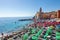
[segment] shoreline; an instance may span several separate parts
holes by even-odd
[[[28,29],[29,27],[33,27],[34,28],[35,27],[34,25],[37,24],[39,25],[40,22],[37,22],[34,24],[34,22],[31,23],[31,24],[27,24],[26,26],[24,26],[24,30],[22,26],[22,29],[15,31],[15,32],[11,32],[11,33],[6,34],[4,33],[4,36],[3,37],[7,37],[10,38],[12,36],[12,37],[20,34],[24,34],[26,31],[25,29]],[[52,26],[53,24],[51,24],[49,21],[47,23],[50,23]],[[42,23],[42,25],[45,24],[45,22],[44,23]],[[2,37],[2,35],[0,35],[0,38]],[[56,23],[57,21],[56,22],[54,21],[52,23],[54,22]],[[39,26],[36,26],[36,27],[39,27]],[[48,24],[49,25],[49,24]],[[41,25],[40,26],[41,26]],[[43,27],[43,26],[42,26]],[[45,27],[45,26],[44,26]],[[28,31],[28,30],[27,30]]]
[[[16,35],[18,33],[25,30],[23,29],[24,27],[19,28],[17,29],[12,31],[12,29],[10,32],[4,33],[3,32],[4,36],[3,34],[4,37],[12,35]],[[25,26],[26,27],[25,28],[29,27],[29,25],[33,24],[33,22],[29,24]],[[0,39],[2,36],[0,32],[0,34]]]

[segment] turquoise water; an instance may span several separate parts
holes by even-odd
[[[0,18],[0,33],[5,33],[14,31],[18,29],[19,27],[19,29],[22,28],[28,24],[32,22],[33,21],[17,21],[20,19],[28,18],[26,17],[22,18],[18,17],[2,17],[4,18]]]

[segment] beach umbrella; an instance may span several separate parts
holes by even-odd
[[[49,29],[47,30],[45,35],[44,36],[45,39],[49,34],[51,34],[52,31],[51,28],[47,28]]]
[[[57,22],[54,23],[57,25]]]
[[[32,36],[32,40],[38,40],[38,38],[41,34],[43,30],[43,27],[42,29],[38,31],[38,34],[37,32],[35,36]]]
[[[50,22],[49,21],[50,25],[54,24],[51,22]]]
[[[56,25],[56,22],[52,22],[52,25]]]
[[[56,22],[52,22],[51,26],[52,25],[56,25]]]
[[[57,24],[60,24],[58,21]]]
[[[42,23],[38,22],[40,23],[37,23],[37,26],[42,26]]]
[[[28,34],[27,33],[23,35],[23,40],[27,40],[28,36]]]
[[[56,36],[56,39],[59,40],[60,40],[60,36]]]
[[[55,28],[53,27],[55,26],[50,26],[51,29]]]
[[[43,30],[43,28],[41,28],[35,36],[39,37],[41,34]]]
[[[57,27],[55,28],[60,29],[60,24],[55,26]]]
[[[56,40],[60,40],[60,32],[56,32]]]
[[[38,37],[34,36],[32,36],[32,40],[38,40]]]
[[[60,36],[60,32],[56,32],[56,36]]]
[[[46,27],[46,23],[43,23],[43,27]]]
[[[30,33],[32,33],[33,28],[28,29],[30,30]]]
[[[32,33],[33,35],[36,31],[36,29],[32,29]]]
[[[47,38],[42,39],[45,40],[47,40]]]

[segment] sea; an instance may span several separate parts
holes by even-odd
[[[11,32],[16,31],[19,29],[21,29],[27,26],[27,25],[32,23],[32,21],[31,20],[27,21],[18,21],[21,19],[27,19],[32,17],[0,17],[0,33],[7,33]]]

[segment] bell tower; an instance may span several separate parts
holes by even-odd
[[[40,13],[42,13],[42,8],[40,6]]]

